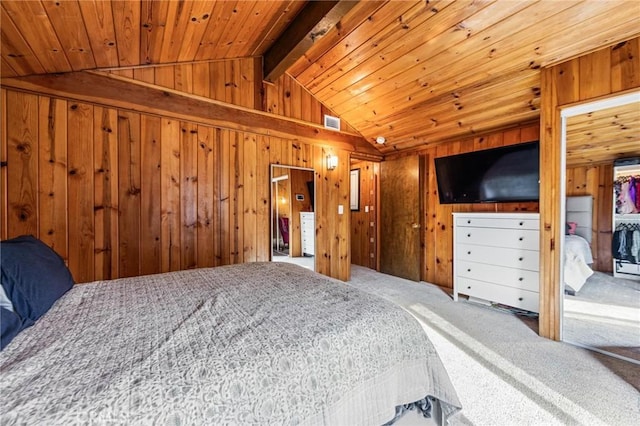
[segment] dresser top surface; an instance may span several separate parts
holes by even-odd
[[[506,219],[510,218],[519,219],[539,219],[539,213],[535,212],[473,212],[454,212],[451,214],[455,217],[462,217],[485,218],[494,218]]]

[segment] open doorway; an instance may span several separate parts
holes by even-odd
[[[636,92],[562,109],[563,176],[562,181],[562,218],[566,236],[562,241],[561,275],[562,307],[561,339],[567,342],[635,363],[640,364],[640,339],[637,334],[640,327],[640,265],[635,258],[615,262],[622,242],[615,240],[620,223],[640,222],[640,212],[637,206],[633,209],[621,209],[618,202],[625,197],[619,192],[625,187],[618,182],[628,183],[630,178],[640,177],[640,137],[640,93]],[[626,274],[615,273],[619,269],[638,272]]]

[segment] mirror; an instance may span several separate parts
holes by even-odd
[[[287,262],[296,264],[315,271],[315,181],[313,169],[300,168],[273,164],[271,168],[270,178],[271,182],[271,260],[275,262]]]
[[[640,92],[636,92],[562,109],[562,140],[564,152],[564,174],[561,184],[563,199],[562,229],[566,229],[568,233],[561,242],[562,251],[561,276],[563,281],[561,340],[640,365],[640,343],[637,336],[640,325],[640,259],[631,254],[619,256],[620,247],[633,249],[633,234],[625,234],[632,238],[627,245],[620,235],[621,230],[640,226],[640,191],[629,191],[629,181],[637,175],[640,180],[640,163],[632,160],[621,166],[619,159],[640,158]],[[636,247],[637,254],[640,258],[640,247]]]

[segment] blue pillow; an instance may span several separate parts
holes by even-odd
[[[33,324],[30,320],[23,321],[16,313],[4,308],[0,307],[0,326],[1,330],[0,339],[0,350],[3,350],[12,340],[18,334],[25,328]]]
[[[56,300],[69,290],[74,284],[72,276],[61,257],[47,245],[30,235],[0,242],[0,264],[2,284],[7,295],[13,306],[14,312],[24,321],[34,322],[47,312]]]

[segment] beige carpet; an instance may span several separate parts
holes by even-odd
[[[629,358],[640,362],[640,281],[635,281],[615,278],[611,275],[600,272],[595,272],[584,284],[581,290],[574,295],[565,295],[564,300],[563,333],[563,340],[578,344],[595,348]]]
[[[436,347],[463,404],[463,410],[450,421],[454,425],[621,425],[635,425],[640,417],[640,372],[637,365],[608,357],[562,342],[555,342],[539,337],[532,328],[530,319],[522,319],[515,315],[463,301],[455,302],[438,287],[424,283],[417,283],[378,273],[372,270],[353,265],[350,284],[399,304],[413,314],[421,323]]]

